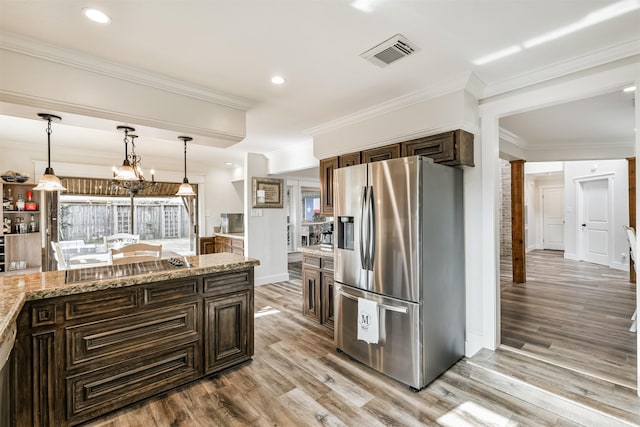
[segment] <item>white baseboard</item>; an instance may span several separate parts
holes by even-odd
[[[616,262],[612,262],[611,266],[610,264],[610,268],[629,272],[629,264],[625,263]]]
[[[259,286],[278,282],[287,281],[289,280],[289,276],[288,272],[283,274],[273,275],[269,276],[255,277],[254,280],[254,284],[255,286]]]
[[[483,335],[467,331],[465,339],[465,357],[471,357],[480,350],[485,347],[483,344],[484,338],[483,340]]]
[[[530,245],[530,246],[526,248],[526,252],[529,252],[535,250],[539,250],[543,249],[542,246],[542,244],[536,243],[538,244]]]
[[[577,254],[573,253],[569,253],[565,251],[564,255],[564,259],[573,260],[578,261],[579,260]]]

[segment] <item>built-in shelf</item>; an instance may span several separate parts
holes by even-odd
[[[22,214],[39,213],[39,210],[3,210],[3,213],[7,214]]]
[[[40,232],[41,231],[37,231],[35,232],[17,233],[4,233],[3,236],[21,236],[33,234],[39,234]]]

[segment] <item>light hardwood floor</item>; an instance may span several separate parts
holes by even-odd
[[[462,360],[422,391],[414,394],[405,386],[335,351],[331,331],[301,315],[301,282],[297,279],[255,288],[256,320],[255,355],[252,361],[232,370],[205,379],[98,419],[87,425],[104,427],[141,426],[433,426],[505,426],[640,425],[640,399],[629,389],[593,379],[586,379],[576,373],[552,366],[511,351],[482,351],[472,358]]]
[[[629,332],[631,317],[635,307],[635,285],[628,282],[628,273],[595,264],[564,259],[561,251],[538,250],[527,253],[527,282],[523,284],[512,283],[510,258],[503,258],[501,264],[501,336],[503,344],[526,351],[546,360],[592,374],[632,388],[636,388],[636,334]]]

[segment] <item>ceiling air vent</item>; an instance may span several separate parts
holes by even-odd
[[[381,67],[384,67],[402,58],[410,55],[418,51],[417,47],[400,34],[396,34],[396,35],[360,55],[362,57]]]

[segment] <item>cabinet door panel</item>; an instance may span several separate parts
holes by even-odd
[[[401,148],[400,144],[393,144],[385,146],[362,151],[362,163],[369,163],[386,160],[397,158],[401,157]]]
[[[320,160],[320,184],[321,206],[320,214],[324,216],[333,216],[333,197],[334,193],[333,186],[333,171],[338,168],[338,157],[329,158]]]
[[[322,273],[322,288],[321,292],[322,296],[322,316],[321,323],[330,328],[333,329],[334,325],[334,279],[332,274],[326,273]]]
[[[320,321],[320,300],[319,296],[320,292],[319,285],[320,287],[320,271],[305,269],[303,272],[303,314],[317,321]]]
[[[226,367],[237,363],[241,360],[250,358],[254,352],[251,344],[253,340],[253,305],[248,292],[237,294],[207,299],[205,303],[206,309],[205,316],[206,320],[205,331],[205,359],[206,363],[205,370],[207,374],[220,370]]]
[[[361,162],[361,153],[359,152],[353,152],[355,153],[351,153],[339,156],[338,161],[338,167],[343,168],[341,167],[346,167],[360,164]]]

